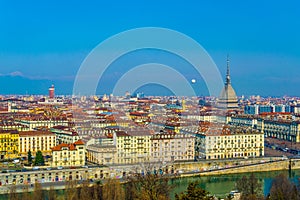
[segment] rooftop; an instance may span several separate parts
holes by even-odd
[[[55,134],[49,131],[20,131],[19,133],[20,137],[24,137],[37,136],[55,136]]]

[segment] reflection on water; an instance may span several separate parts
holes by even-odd
[[[196,177],[191,177],[171,180],[170,182],[174,185],[174,189],[171,194],[171,198],[174,199],[175,193],[179,193],[185,190],[190,182],[194,181],[198,181],[201,187],[206,190],[213,194],[214,194],[218,197],[224,197],[229,194],[229,192],[236,189],[235,185],[238,179],[243,178],[241,177],[245,175],[249,177],[250,173],[244,173],[240,174],[234,174],[214,176],[200,177],[202,176]],[[300,174],[300,170],[294,170],[289,175],[288,171],[280,171],[264,172],[260,172],[254,173],[256,177],[260,180],[262,184],[264,195],[267,195],[269,192],[271,187],[272,181],[275,177],[281,173],[283,173],[290,177],[298,185],[298,178]]]

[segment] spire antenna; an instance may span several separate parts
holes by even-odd
[[[229,56],[227,53],[227,67],[226,80],[226,84],[230,84],[230,69],[229,60]]]

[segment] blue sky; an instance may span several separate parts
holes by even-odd
[[[56,86],[56,94],[71,94],[74,78],[81,63],[91,50],[97,46],[100,42],[115,34],[129,29],[148,26],[169,28],[183,33],[193,38],[204,47],[216,63],[224,77],[226,62],[226,55],[230,53],[231,65],[232,83],[238,95],[282,96],[283,95],[300,96],[299,86],[300,82],[300,14],[299,9],[300,3],[296,1],[167,1],[87,1],[88,3],[81,1],[16,1],[2,0],[0,4],[0,83],[6,85],[0,89],[0,94],[46,94],[48,86],[53,82]],[[99,87],[99,93],[106,92],[105,87]],[[112,84],[108,79],[107,84]]]

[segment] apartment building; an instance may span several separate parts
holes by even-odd
[[[23,131],[19,132],[19,152],[21,156],[27,156],[27,154],[29,150],[31,151],[34,156],[36,152],[40,150],[43,154],[44,155],[51,155],[51,148],[55,146],[56,146],[56,135],[53,133],[49,131]]]
[[[69,144],[73,143],[77,141],[81,138],[77,132],[66,126],[55,126],[51,128],[50,131],[56,135],[57,144],[61,144],[64,143]]]
[[[284,120],[273,120],[263,119],[259,119],[258,122],[257,129],[263,133],[264,133],[266,137],[269,137],[276,138],[288,141],[296,142],[300,142],[300,121]]]
[[[19,149],[19,135],[17,130],[0,130],[0,160],[6,159],[10,159],[18,157]]]
[[[195,151],[194,147],[195,143],[195,137],[187,134],[175,133],[160,132],[158,133],[157,133],[151,137],[151,161],[154,162],[160,162],[162,163],[178,161],[183,161],[194,160],[195,155]]]
[[[79,140],[74,143],[70,144],[67,144],[63,143],[58,145],[51,148],[52,152],[52,165],[53,167],[62,166],[81,166],[85,165],[85,146],[83,140]]]
[[[115,132],[116,144],[117,152],[116,163],[119,164],[130,164],[148,162],[150,161],[151,151],[151,135],[149,131],[150,130],[146,130],[142,129],[143,130],[137,130],[117,131]]]
[[[63,126],[68,126],[68,121],[66,118],[62,117],[55,118],[37,117],[23,117],[23,118],[16,120],[16,123],[27,126],[30,129],[28,130],[33,130],[36,128],[41,127],[45,127],[49,128],[60,125]]]
[[[231,158],[254,157],[259,157],[264,156],[264,134],[256,130],[249,128],[245,128],[225,125],[223,124],[210,124],[205,128],[200,126],[199,132],[196,135],[197,139],[196,146],[197,152],[199,156],[208,159],[227,159]]]

